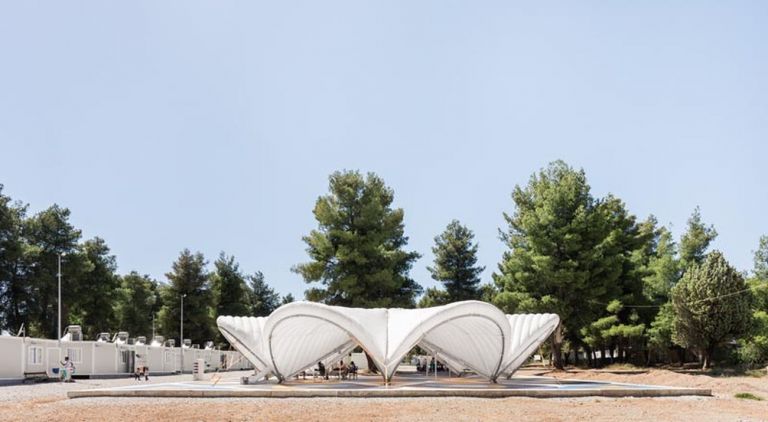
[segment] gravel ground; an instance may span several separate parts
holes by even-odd
[[[620,375],[587,371],[575,373],[552,373],[555,377],[636,383],[711,388],[715,397],[649,398],[615,398],[545,399],[518,398],[490,399],[458,398],[424,398],[402,399],[367,398],[262,399],[256,398],[238,399],[111,398],[66,399],[66,390],[107,387],[137,383],[132,380],[85,380],[72,384],[43,384],[0,387],[0,420],[20,421],[35,420],[99,421],[133,419],[204,421],[286,420],[296,421],[335,420],[407,420],[412,421],[497,420],[571,421],[575,420],[666,421],[694,420],[698,422],[719,421],[768,421],[768,378],[736,377],[715,377],[679,374],[667,371],[653,370],[646,374]],[[766,399],[762,401],[735,399],[734,393],[748,392]],[[170,382],[190,379],[186,376],[154,377],[150,382]]]

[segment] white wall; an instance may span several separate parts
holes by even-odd
[[[70,342],[62,342],[60,349],[56,340],[9,336],[0,336],[0,379],[24,379],[24,372],[46,372],[53,377],[53,368],[58,368],[69,350],[79,350],[80,359],[75,364],[75,375],[104,375],[125,373],[125,366],[121,361],[121,353],[125,350],[140,354],[150,368],[150,372],[174,372],[179,370],[180,356],[180,348],[141,346],[88,341]],[[206,362],[209,371],[223,370],[222,359],[229,365],[229,370],[253,369],[252,365],[236,351],[184,349],[184,372],[191,371],[195,360],[202,357]]]

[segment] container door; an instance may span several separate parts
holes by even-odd
[[[61,368],[61,364],[60,348],[47,348],[47,360],[46,371],[50,377],[56,377],[60,374],[54,374],[53,371],[54,368]]]

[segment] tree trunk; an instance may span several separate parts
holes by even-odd
[[[703,350],[702,357],[702,368],[703,370],[707,370],[711,368],[712,366],[712,357],[714,352],[714,348],[713,346],[709,346]]]
[[[562,354],[562,344],[563,340],[562,331],[562,323],[556,329],[552,337],[551,345],[552,345],[553,366],[557,369],[564,369],[564,364]]]
[[[679,361],[679,365],[682,367],[685,363],[685,357],[686,353],[684,348],[676,346],[673,347],[675,347],[675,351],[677,355]]]

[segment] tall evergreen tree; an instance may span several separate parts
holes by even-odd
[[[153,321],[160,307],[159,288],[158,283],[147,275],[142,275],[133,271],[121,277],[120,287],[118,291],[118,297],[115,303],[115,310],[118,322],[117,327],[121,330],[128,331],[131,335],[151,337],[153,332]]]
[[[481,293],[479,289],[480,275],[485,268],[477,265],[477,257],[478,245],[474,242],[474,233],[457,220],[453,220],[446,228],[444,232],[435,238],[435,245],[432,249],[434,256],[434,266],[428,267],[433,279],[442,282],[447,292],[447,303],[466,300],[478,300]]]
[[[700,208],[696,207],[687,222],[687,229],[680,242],[680,260],[683,271],[692,265],[702,263],[706,255],[707,249],[712,241],[714,241],[718,234],[713,225],[707,226],[703,223],[701,216]]]
[[[421,298],[418,304],[418,308],[425,308],[442,305],[450,303],[448,292],[442,289],[435,287],[431,287],[426,289],[425,294]]]
[[[507,312],[553,312],[559,315],[565,329],[564,336],[574,347],[582,344],[580,329],[605,315],[607,303],[625,296],[636,300],[642,293],[641,272],[637,271],[637,263],[632,260],[636,249],[646,247],[647,230],[641,232],[635,221],[618,199],[611,197],[598,201],[593,198],[583,170],[576,171],[560,160],[533,175],[526,187],[516,186],[512,196],[516,206],[514,214],[504,216],[509,226],[507,231],[501,233],[501,237],[508,247],[493,278],[500,291],[493,302]],[[553,339],[554,366],[563,367],[560,336],[556,335]]]
[[[670,231],[666,227],[662,227],[656,231],[656,237],[647,267],[648,273],[644,279],[644,292],[647,299],[654,305],[659,307],[650,324],[647,335],[650,350],[654,352],[653,356],[663,355],[668,356],[675,346],[672,340],[673,320],[673,310],[669,301],[671,290],[678,281],[681,275],[681,266],[677,253],[677,246],[673,239]],[[682,353],[682,348],[677,351]]]
[[[558,160],[532,176],[526,187],[515,186],[512,197],[516,207],[513,215],[503,214],[509,228],[501,233],[501,238],[510,249],[504,253],[497,272],[492,276],[500,291],[493,301],[506,312],[552,312],[559,315],[572,341],[577,342],[580,327],[577,323],[576,313],[587,321],[594,319],[594,306],[584,299],[598,296],[590,291],[590,263],[597,241],[588,228],[594,227],[595,204],[583,171],[576,171],[563,162]],[[560,341],[553,340],[554,366],[563,368]]]
[[[754,253],[754,258],[753,277],[748,280],[748,283],[753,292],[755,299],[755,307],[756,311],[762,311],[768,313],[768,236],[764,235],[759,239],[759,247]]]
[[[252,316],[267,316],[281,305],[280,297],[278,293],[266,283],[264,275],[261,271],[257,271],[253,275],[249,276],[250,290],[250,299],[251,297],[250,310]]]
[[[393,191],[385,185],[383,180],[371,172],[365,177],[356,171],[334,172],[330,177],[329,194],[321,197],[317,201],[313,212],[320,226],[303,238],[312,261],[294,266],[294,271],[300,274],[307,283],[320,283],[322,287],[315,287],[306,292],[307,299],[336,305],[366,307],[413,307],[416,295],[420,293],[421,287],[408,275],[413,263],[419,257],[419,253],[404,251],[408,238],[404,235],[403,210],[391,208],[394,197]]]
[[[76,229],[69,223],[70,210],[54,205],[25,221],[25,236],[28,241],[27,259],[30,264],[29,285],[34,292],[30,297],[30,316],[28,333],[34,336],[57,338],[58,285],[57,281],[58,265],[58,256],[62,254],[62,331],[69,323],[69,312],[72,305],[76,302],[83,287],[80,283],[80,276],[88,267],[88,260],[78,249],[78,242],[81,236],[81,231]]]
[[[282,305],[294,302],[295,301],[294,296],[290,293],[289,293],[282,297],[281,301],[281,305]]]
[[[222,251],[219,257],[214,264],[215,269],[211,277],[211,287],[215,317],[228,315],[231,316],[245,316],[250,314],[250,301],[248,287],[246,284],[245,278],[241,272],[233,256],[226,256]],[[216,329],[216,344],[228,344],[227,339]]]
[[[0,183],[0,329],[19,330],[22,324],[29,324],[30,307],[32,300],[32,291],[27,279],[29,267],[26,257],[27,246],[23,232],[27,206],[17,202],[13,202],[11,198],[2,194],[3,185]]]
[[[85,265],[79,275],[77,296],[72,303],[70,322],[81,325],[86,338],[95,338],[98,333],[111,331],[117,324],[117,317],[113,306],[118,299],[120,280],[116,273],[117,266],[115,256],[110,254],[110,250],[106,243],[103,239],[96,237],[83,243],[80,248],[81,254],[85,259]]]
[[[225,315],[236,316],[244,316],[250,313],[249,293],[245,278],[241,272],[233,256],[227,256],[222,252],[219,257],[214,263],[214,272],[211,277],[211,286],[216,317]]]
[[[758,249],[754,253],[754,262],[753,273],[755,278],[768,282],[768,235],[764,235],[760,237]]]
[[[751,331],[740,340],[739,356],[743,363],[755,367],[764,366],[768,361],[768,236],[760,236],[758,249],[754,253],[754,259],[753,276],[746,281],[753,296],[753,322]]]
[[[657,232],[655,243],[652,250],[648,265],[648,273],[644,279],[644,284],[645,294],[648,299],[655,304],[660,305],[668,301],[669,295],[672,288],[680,278],[680,264],[677,258],[677,246],[673,240],[671,232],[666,227],[661,227]]]
[[[735,339],[748,332],[752,317],[752,296],[748,294],[743,276],[728,263],[719,251],[714,251],[707,255],[702,264],[694,264],[688,268],[680,281],[672,290],[672,303],[674,310],[674,319],[673,338],[675,342],[698,352],[704,369],[710,368],[712,361],[712,356],[716,348],[727,341]]]
[[[188,249],[184,249],[172,267],[172,271],[166,274],[169,283],[162,290],[163,305],[159,316],[166,338],[178,338],[180,325],[181,296],[184,295],[184,332],[186,338],[190,338],[193,343],[203,345],[205,341],[213,340],[214,330],[214,322],[211,308],[212,298],[208,274],[206,270],[206,261],[201,253],[191,253]]]

